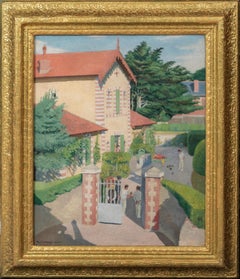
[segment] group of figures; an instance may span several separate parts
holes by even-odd
[[[106,188],[106,194],[105,201],[106,203],[115,204],[121,204],[122,208],[122,211],[123,215],[126,214],[127,203],[127,199],[132,197],[135,203],[136,212],[136,216],[137,218],[141,218],[141,204],[142,198],[141,187],[137,184],[136,189],[133,194],[131,191],[129,194],[129,185],[127,184],[123,187],[121,187],[121,183],[118,179],[114,184],[108,184]]]

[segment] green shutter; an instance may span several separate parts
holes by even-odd
[[[124,139],[124,135],[121,135],[120,138],[120,148],[121,152],[124,152],[125,150],[125,144]]]
[[[115,137],[113,136],[111,136],[110,141],[110,146],[111,152],[114,152],[115,150]]]
[[[119,114],[120,112],[120,90],[116,90],[116,114]]]

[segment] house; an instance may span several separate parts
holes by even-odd
[[[101,153],[108,151],[128,151],[133,138],[133,131],[153,124],[154,122],[130,110],[130,82],[136,83],[136,79],[134,75],[121,54],[119,47],[119,42],[117,42],[117,46],[115,50],[52,54],[48,54],[46,45],[43,48],[43,53],[35,56],[35,104],[49,91],[57,99],[57,105],[64,103],[64,110],[62,122],[66,127],[68,132],[71,136],[84,137],[88,137],[92,151],[97,139],[99,142]]]
[[[194,97],[195,97],[198,102],[197,105],[204,107],[200,110],[197,110],[193,112],[186,114],[178,114],[173,116],[169,123],[178,123],[199,124],[205,124],[205,116],[206,110],[205,112],[206,106],[206,83],[207,82],[203,81],[193,80],[195,81],[185,81],[181,83],[186,86],[187,91],[186,94],[190,94]]]

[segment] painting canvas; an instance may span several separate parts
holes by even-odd
[[[205,37],[200,35],[161,35],[145,36],[141,35],[75,36],[48,36],[35,36],[34,75],[34,231],[34,241],[35,245],[134,246],[204,246],[205,240],[205,117],[206,95],[205,60]]]

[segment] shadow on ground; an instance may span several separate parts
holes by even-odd
[[[178,246],[179,244],[179,239],[181,230],[185,220],[187,216],[186,215],[184,211],[180,206],[178,202],[173,196],[174,195],[169,194],[169,198],[164,201],[161,205],[158,212],[159,216],[159,228],[158,232],[155,232],[156,234],[163,243],[167,246]]]
[[[39,229],[35,228],[35,232],[36,234],[34,239],[35,245],[56,246],[62,246],[66,245],[73,246],[80,245],[93,246],[95,245],[88,241],[83,238],[77,223],[76,220],[72,220],[71,224],[73,229],[74,234],[74,238],[73,240],[72,236],[66,233],[66,227],[62,225],[61,221],[59,220],[51,214],[49,209],[48,208],[43,206],[42,211],[45,214],[40,218],[44,218],[44,220],[40,220],[38,216],[38,222],[45,221],[48,225],[52,223],[52,225],[38,232]]]
[[[184,211],[180,206],[178,202],[173,195],[169,193],[169,198],[164,201],[161,205],[158,212],[157,211],[154,220],[159,215],[159,229],[154,232],[163,243],[167,246],[179,246],[179,241],[180,233],[183,225],[186,218],[186,215]],[[138,225],[143,228],[144,227],[142,219],[138,219],[136,216],[135,203],[131,196],[127,201],[127,205],[126,214],[128,218],[129,218]]]

